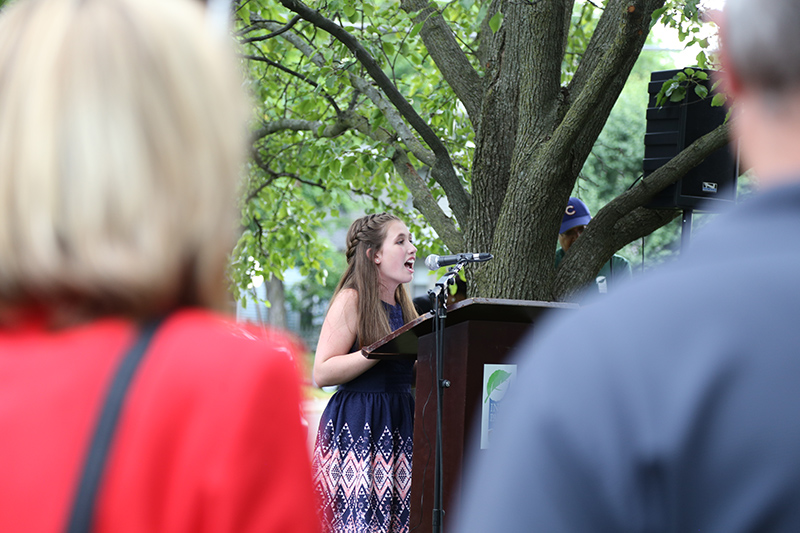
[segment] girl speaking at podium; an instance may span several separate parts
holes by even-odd
[[[410,297],[403,284],[412,281],[416,251],[406,225],[395,216],[384,213],[365,216],[352,223],[347,234],[347,267],[336,289],[321,330],[314,366],[314,379],[319,386],[340,385],[322,415],[314,450],[313,467],[315,487],[320,498],[320,511],[324,532],[365,531],[380,533],[409,531],[414,398],[411,392],[413,361],[369,360],[362,355],[361,348],[370,345],[417,316]]]

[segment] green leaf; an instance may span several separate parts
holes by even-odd
[[[492,393],[501,385],[510,378],[511,374],[503,370],[497,370],[492,373],[487,382],[487,392],[485,400],[484,398],[484,403],[487,402]]]
[[[489,21],[489,26],[495,34],[499,29],[503,20],[503,15],[499,10]]]
[[[420,22],[413,26],[413,27],[410,33],[409,32],[409,37],[412,38],[416,36],[420,31],[424,25],[424,21]]]
[[[679,89],[680,87],[680,83],[676,81],[672,81],[666,83],[670,83],[669,84],[664,92],[665,96],[671,96],[675,90]],[[663,90],[663,85],[662,88]]]
[[[679,87],[673,91],[669,98],[670,102],[681,102],[684,98],[687,90],[683,87]]]
[[[696,59],[697,65],[701,68],[706,68],[708,64],[708,60],[707,55],[704,51],[701,51],[697,54]]]
[[[714,107],[719,107],[723,105],[724,105],[727,100],[727,97],[725,93],[716,93],[712,99],[711,104]]]
[[[668,8],[668,6],[665,6],[658,9],[654,10],[651,16],[653,22],[657,22],[666,11]]]
[[[708,95],[708,89],[704,86],[699,84],[695,86],[694,90],[697,95],[702,99],[706,98]]]

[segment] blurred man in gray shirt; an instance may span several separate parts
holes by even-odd
[[[800,227],[800,2],[796,0],[727,0],[721,23],[724,87],[733,106],[732,134],[739,139],[742,161],[756,172],[761,191],[708,225],[681,260],[652,276],[630,282],[601,301],[536,331],[516,355],[519,367],[515,397],[510,398],[489,450],[474,455],[465,478],[465,497],[456,532],[696,532],[800,532],[800,238],[786,234]]]

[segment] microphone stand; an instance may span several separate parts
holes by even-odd
[[[443,492],[443,470],[442,425],[443,411],[442,398],[443,390],[450,387],[450,381],[443,378],[444,334],[446,315],[447,286],[453,283],[455,277],[468,261],[464,260],[451,267],[443,277],[436,282],[434,288],[428,291],[434,315],[433,329],[435,340],[436,380],[437,403],[436,416],[435,447],[434,500],[432,532],[437,533],[442,532],[442,523],[445,512],[442,508]]]

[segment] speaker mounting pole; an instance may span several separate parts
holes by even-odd
[[[682,212],[681,239],[681,255],[685,252],[690,242],[692,230],[693,210],[692,208],[685,208]]]

